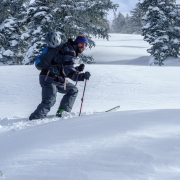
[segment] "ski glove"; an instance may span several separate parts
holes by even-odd
[[[84,79],[89,80],[90,76],[91,76],[90,72],[85,72],[84,75]]]
[[[80,65],[76,67],[76,70],[80,72],[82,72],[84,69],[85,65],[84,64],[80,64]]]

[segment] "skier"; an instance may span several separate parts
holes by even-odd
[[[77,58],[78,54],[84,51],[88,44],[88,39],[84,36],[77,36],[75,41],[70,40],[62,45],[60,35],[55,32],[49,32],[46,36],[46,41],[47,45],[54,48],[59,47],[59,49],[54,59],[49,63],[51,63],[50,67],[46,69],[42,69],[39,76],[39,81],[42,88],[42,100],[35,111],[29,116],[29,120],[41,119],[45,118],[48,113],[53,105],[55,104],[56,100],[57,92],[64,94],[56,114],[57,117],[62,117],[62,113],[65,111],[67,112],[71,112],[74,103],[78,93],[77,87],[73,84],[67,81],[66,78],[69,78],[75,82],[80,81],[89,80],[91,75],[88,71],[84,73],[83,72],[85,64],[81,64],[74,68],[75,59]],[[35,62],[36,65],[38,69],[38,64]],[[39,58],[35,61],[39,61]],[[46,52],[42,52],[42,54],[44,53]]]

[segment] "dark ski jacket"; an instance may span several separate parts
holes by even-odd
[[[78,48],[76,44],[73,43],[75,42],[68,42],[66,43],[59,46],[61,46],[58,51],[55,57],[51,62],[51,66],[47,69],[43,69],[40,73],[40,78],[39,76],[40,84],[47,83],[54,83],[58,85],[60,85],[64,84],[65,80],[65,78],[69,78],[74,81],[84,81],[84,73],[81,73],[79,72],[77,67],[74,67],[75,59],[77,58],[78,54]]]

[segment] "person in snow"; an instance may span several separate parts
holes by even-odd
[[[49,32],[46,36],[46,42],[49,47],[59,48],[57,53],[54,59],[49,63],[51,64],[49,68],[41,70],[39,77],[40,84],[42,88],[42,100],[35,111],[29,116],[29,120],[41,119],[45,118],[53,105],[55,104],[56,100],[57,92],[64,94],[56,114],[57,117],[62,117],[63,111],[71,112],[74,103],[78,93],[77,87],[73,84],[67,81],[66,78],[69,78],[75,82],[80,81],[89,80],[91,75],[88,71],[84,73],[83,72],[85,65],[81,63],[78,67],[74,67],[75,61],[79,53],[82,53],[88,45],[88,39],[84,36],[77,36],[74,42],[71,38],[66,44],[65,42],[62,46],[60,35],[55,32]],[[38,63],[39,59],[37,59],[35,64],[38,69]],[[44,53],[46,52],[42,52],[42,54]],[[46,51],[48,50],[43,50]]]

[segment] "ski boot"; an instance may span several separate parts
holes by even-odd
[[[61,119],[62,115],[62,114],[64,110],[62,109],[58,109],[58,111],[56,113],[56,117],[60,117]]]

